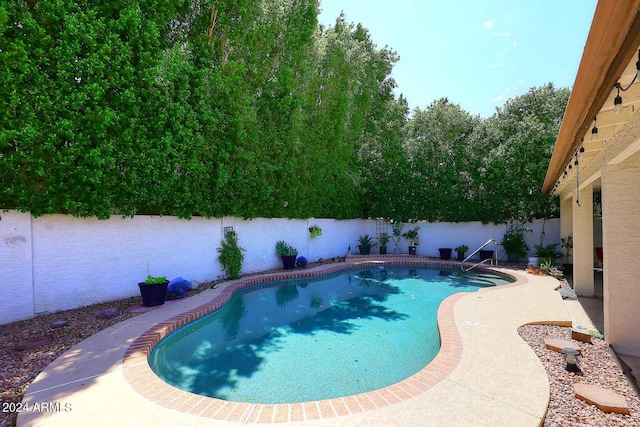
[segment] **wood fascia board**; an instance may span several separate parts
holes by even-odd
[[[543,186],[543,193],[550,193],[568,162],[580,145],[583,135],[591,126],[593,119],[600,110],[609,96],[617,80],[622,74],[640,46],[640,16],[638,12],[640,0],[621,2],[602,0],[597,5],[592,24],[572,91]]]

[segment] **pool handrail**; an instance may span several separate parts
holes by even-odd
[[[498,266],[497,254],[498,242],[494,239],[490,239],[463,260],[461,261],[460,266],[461,270],[466,272],[471,270],[479,265],[483,264],[487,261],[489,261],[491,266]],[[495,244],[493,253],[491,258],[484,259],[468,268],[463,267],[465,262],[466,262],[475,255],[491,243]]]

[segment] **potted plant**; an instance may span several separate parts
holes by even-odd
[[[392,229],[393,239],[395,246],[394,253],[399,256],[400,252],[399,244],[402,237],[403,224],[399,221],[395,221],[392,225]]]
[[[368,255],[370,254],[370,250],[371,248],[376,246],[376,242],[367,234],[359,236],[359,237],[357,241],[357,245],[359,249],[360,255]]]
[[[243,251],[246,249],[239,247],[237,234],[232,230],[225,232],[225,239],[221,241],[221,247],[216,249],[219,254],[218,259],[229,279],[236,279],[239,277],[244,257]]]
[[[439,249],[440,258],[444,260],[448,260],[451,258],[452,248],[439,248],[438,251]]]
[[[554,265],[558,258],[562,257],[562,254],[557,251],[558,244],[557,243],[553,244],[550,244],[546,246],[538,245],[535,246],[536,250],[535,255],[539,259],[540,265],[547,264]]]
[[[387,252],[387,245],[390,240],[390,237],[388,233],[384,232],[380,234],[378,243],[380,246],[380,254],[386,254]]]
[[[483,249],[478,252],[480,259],[481,260],[485,260],[493,258],[494,256],[495,249]]]
[[[147,279],[143,282],[139,282],[138,284],[143,303],[143,306],[148,307],[163,305],[165,301],[167,293],[167,287],[170,281],[164,276],[155,277],[148,274]]]
[[[565,238],[561,238],[561,246],[565,251],[565,257],[566,261],[563,265],[564,270],[564,274],[568,275],[572,275],[573,268],[573,264],[568,261],[570,261],[571,251],[573,247],[573,243],[571,234]]]
[[[309,227],[310,237],[312,239],[318,236],[322,235],[322,230],[318,225],[314,224],[313,226]]]
[[[276,243],[275,250],[277,255],[281,257],[284,269],[293,269],[296,264],[296,258],[298,254],[298,250],[284,241],[281,240]]]
[[[419,243],[419,236],[418,232],[419,230],[419,226],[415,226],[414,228],[402,234],[403,235],[401,236],[410,241],[409,250],[409,254],[412,255],[416,255],[416,247]]]
[[[465,254],[468,250],[470,248],[466,245],[460,245],[454,249],[457,253],[457,259],[460,261],[464,260],[465,256]]]
[[[506,254],[509,262],[517,262],[526,255],[529,248],[526,244],[524,237],[524,232],[531,232],[532,230],[524,227],[516,221],[511,221],[507,231],[504,235],[500,244],[502,245]]]

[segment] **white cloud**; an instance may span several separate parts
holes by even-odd
[[[502,100],[505,99],[506,96],[504,95],[500,95],[493,97],[491,100],[491,102],[497,102]]]
[[[493,28],[494,24],[494,21],[490,20],[485,22],[484,22],[483,26],[486,28]]]
[[[504,64],[502,63],[492,63],[494,64],[489,64],[488,67],[490,69],[494,69],[503,67]]]
[[[415,5],[416,4],[412,1],[411,1],[407,3],[406,7],[409,8],[409,9],[414,7]]]

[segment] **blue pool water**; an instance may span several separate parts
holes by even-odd
[[[256,403],[290,403],[325,399],[366,392],[399,382],[424,368],[440,350],[440,340],[436,321],[437,307],[446,297],[457,292],[473,292],[482,287],[498,285],[514,281],[503,276],[483,272],[472,274],[454,270],[410,267],[389,267],[345,270],[339,273],[310,279],[281,281],[255,286],[238,292],[220,309],[182,328],[161,341],[149,357],[149,363],[156,374],[169,384],[190,392],[226,400]]]

